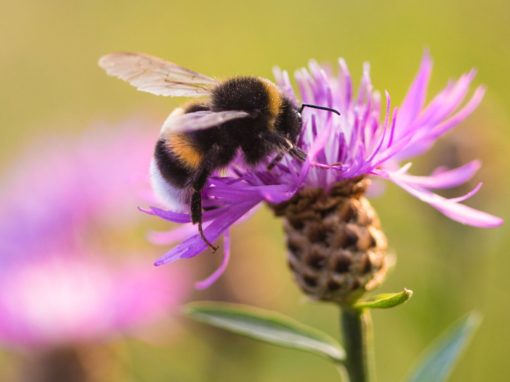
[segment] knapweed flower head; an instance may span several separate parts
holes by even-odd
[[[100,259],[105,253],[86,254],[80,253],[66,253],[24,261],[16,266],[10,266],[1,272],[0,287],[0,346],[27,348],[51,348],[71,345],[91,341],[101,341],[121,332],[132,330],[151,323],[166,316],[172,306],[177,306],[182,297],[184,289],[179,281],[185,281],[173,271],[173,277],[169,279],[169,274],[165,272],[158,274],[147,262],[139,261],[119,265]]]
[[[149,123],[142,118],[134,118],[117,127],[107,123],[97,123],[78,137],[47,134],[44,139],[40,138],[28,144],[2,176],[2,188],[0,192],[0,264],[11,258],[17,260],[21,257],[48,253],[56,243],[60,249],[67,241],[72,247],[85,238],[84,232],[99,226],[117,227],[125,221],[132,222],[138,218],[132,206],[141,200],[135,190],[147,183],[147,163],[152,151],[153,136],[141,132],[140,125]]]
[[[335,211],[334,215],[345,214],[346,224],[354,218],[351,238],[337,238],[339,248],[362,242],[368,234],[366,247],[375,249],[374,258],[366,264],[366,259],[336,255],[335,265],[340,273],[355,262],[362,277],[363,269],[374,267],[381,271],[386,267],[380,256],[387,246],[373,209],[364,208],[360,216],[358,205],[367,205],[368,201],[363,196],[369,178],[381,178],[392,182],[453,220],[476,227],[494,227],[503,223],[500,218],[467,206],[462,203],[480,189],[480,184],[467,194],[448,200],[433,191],[459,186],[472,178],[481,165],[477,160],[455,169],[438,168],[430,176],[418,176],[409,174],[410,164],[406,160],[426,152],[439,138],[457,125],[473,112],[482,100],[485,90],[481,85],[470,95],[470,87],[476,72],[471,71],[450,83],[427,103],[427,89],[432,69],[431,59],[427,53],[423,57],[418,73],[401,105],[394,107],[387,91],[383,96],[373,88],[368,63],[364,67],[361,83],[356,93],[345,60],[339,60],[337,70],[311,62],[308,68],[295,72],[299,95],[294,92],[287,72],[277,69],[275,73],[277,82],[283,93],[297,104],[305,103],[329,107],[341,111],[341,116],[319,110],[304,109],[303,114],[303,126],[297,145],[308,155],[304,163],[288,155],[272,169],[267,169],[272,157],[255,168],[247,167],[240,158],[232,163],[224,173],[217,173],[210,178],[204,192],[205,205],[216,206],[204,213],[205,234],[211,242],[223,235],[228,236],[230,227],[263,202],[273,206],[277,212],[292,220],[281,208],[290,205],[294,212],[294,229],[313,231],[318,243],[327,235],[313,223],[305,223],[307,214],[296,214],[307,210],[298,206],[308,203],[316,208]],[[184,240],[159,260],[158,265],[197,255],[208,247],[189,223],[191,218],[186,214],[152,208],[149,212],[169,221],[187,224],[178,230],[158,237],[160,241]],[[225,267],[230,253],[226,239],[224,261],[220,269],[198,286],[205,287],[214,281]],[[378,277],[375,273],[360,282],[372,282]],[[335,289],[335,280],[328,278],[325,282]],[[318,280],[310,278],[309,287],[314,288]],[[350,280],[354,290],[361,279]],[[333,204],[325,195],[332,195],[337,199]],[[329,213],[317,218],[316,222],[325,220]],[[308,271],[313,271],[314,259],[309,264]],[[290,251],[297,245],[289,242]],[[321,266],[321,255],[315,263]],[[346,204],[341,198],[353,201]]]
[[[77,138],[41,139],[31,146],[28,155],[21,155],[3,179],[0,203],[2,213],[0,223],[0,346],[51,348],[104,339],[110,335],[149,323],[167,316],[170,309],[178,304],[185,294],[185,276],[174,271],[160,272],[140,258],[135,249],[124,250],[121,243],[109,241],[109,235],[115,231],[115,238],[120,239],[119,227],[133,234],[139,216],[134,206],[138,198],[133,186],[148,184],[147,172],[153,139],[139,129],[140,120],[133,120],[121,126],[99,125]]]

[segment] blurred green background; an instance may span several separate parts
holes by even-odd
[[[162,121],[179,100],[150,96],[105,75],[96,65],[99,55],[120,49],[151,53],[214,76],[223,77],[239,74],[270,76],[274,64],[293,71],[312,58],[334,62],[340,55],[347,60],[354,78],[359,78],[363,61],[371,61],[373,82],[379,90],[387,89],[397,102],[401,100],[413,77],[425,48],[429,48],[435,63],[430,94],[444,86],[448,80],[475,66],[479,72],[476,82],[488,85],[488,94],[478,110],[415,165],[415,173],[425,173],[441,163],[453,164],[479,157],[485,165],[476,178],[486,184],[470,205],[507,217],[509,209],[508,174],[510,87],[510,22],[510,2],[503,0],[474,1],[469,0],[413,2],[407,1],[223,1],[105,1],[21,0],[14,2],[3,1],[0,19],[0,140],[2,169],[16,161],[16,155],[31,138],[53,131],[84,130],[96,120],[114,122],[144,112]],[[437,334],[461,315],[475,308],[485,316],[482,327],[453,375],[452,381],[509,381],[510,315],[508,292],[510,288],[510,242],[507,225],[495,230],[477,230],[453,222],[391,185],[385,194],[374,201],[398,260],[397,267],[381,290],[394,291],[407,287],[416,291],[412,301],[398,309],[374,313],[379,381],[397,381],[403,378],[415,359]],[[204,328],[181,317],[165,344],[125,338],[107,346],[114,355],[105,381],[245,381],[338,381],[336,370],[322,359],[295,351],[276,348]],[[191,299],[217,298],[248,303],[283,312],[337,336],[337,313],[333,307],[309,302],[297,291],[286,268],[281,224],[264,208],[253,218],[235,229],[232,265],[220,283],[205,292],[195,292]],[[196,278],[206,276],[219,261],[219,255],[192,259],[185,266],[195,270]],[[15,363],[13,355],[3,350],[0,377],[3,382]],[[162,227],[162,223],[140,215],[146,226]],[[156,137],[159,125],[139,127],[152,130]]]

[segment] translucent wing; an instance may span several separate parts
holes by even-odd
[[[225,122],[237,119],[249,117],[249,113],[242,111],[223,111],[215,112],[207,110],[208,111],[200,111],[183,114],[173,113],[167,118],[162,127],[161,134],[177,133],[189,131],[193,131],[202,130],[215,127]]]
[[[140,53],[122,52],[116,52],[101,57],[99,61],[99,66],[105,70],[107,74],[121,79],[131,84],[139,90],[151,93],[156,95],[184,97],[192,97],[208,95],[217,83],[215,79],[209,77],[166,61],[156,57]]]

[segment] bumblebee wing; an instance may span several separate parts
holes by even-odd
[[[249,117],[249,113],[242,111],[222,111],[216,112],[207,110],[205,111],[200,111],[183,114],[173,113],[167,118],[162,127],[161,131],[163,134],[202,130],[215,127],[225,122],[237,119]]]
[[[116,52],[101,57],[99,61],[99,66],[107,72],[107,74],[121,79],[129,83],[141,91],[148,92],[157,95],[182,97],[195,97],[208,95],[218,82],[214,79],[164,60],[148,55],[140,53],[122,52]]]

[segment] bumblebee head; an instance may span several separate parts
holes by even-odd
[[[289,100],[283,97],[280,113],[275,127],[278,133],[293,143],[296,143],[302,128],[302,120],[300,110]]]
[[[281,110],[276,127],[279,133],[293,143],[296,143],[302,128],[302,115],[303,109],[307,107],[331,112],[340,116],[341,114],[335,109],[323,106],[308,104],[302,104],[300,108],[296,107],[291,101],[283,97]]]

